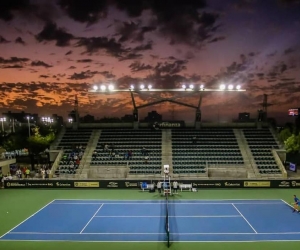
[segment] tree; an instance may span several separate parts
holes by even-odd
[[[33,154],[38,154],[42,152],[53,142],[55,138],[55,134],[52,132],[51,132],[47,135],[43,136],[40,134],[38,126],[33,129],[33,135],[28,138],[29,148],[30,152]]]
[[[279,138],[281,142],[285,142],[291,135],[292,137],[292,133],[290,128],[288,127],[284,128],[279,134]]]
[[[291,135],[288,139],[287,138],[284,142],[287,153],[295,153],[299,152],[300,148],[300,135],[296,135],[295,134]]]
[[[8,151],[21,150],[19,149],[25,148],[27,147],[26,138],[18,134],[19,135],[11,135],[6,138],[5,139],[3,142],[3,148],[4,148]]]

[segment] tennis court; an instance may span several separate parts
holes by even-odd
[[[265,200],[179,200],[174,199],[164,200],[92,200],[76,199],[54,200],[2,236],[0,240],[5,241],[9,240],[46,241],[123,242],[167,242],[166,224],[169,225],[170,242],[214,242],[275,241],[300,241],[300,214],[291,212],[291,207],[281,199]]]

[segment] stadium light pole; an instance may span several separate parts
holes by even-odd
[[[2,130],[4,133],[4,122],[6,122],[6,118],[5,117],[1,117],[0,120],[2,124]]]
[[[26,119],[27,119],[28,127],[28,132],[29,138],[31,135],[31,129],[30,120],[34,118],[30,116],[27,116]]]
[[[92,94],[111,94],[123,92],[129,92],[132,100],[133,108],[134,121],[138,123],[138,109],[146,107],[164,102],[171,102],[180,105],[195,109],[196,111],[196,122],[201,122],[201,106],[203,95],[204,93],[221,92],[227,93],[228,92],[245,92],[247,89],[242,89],[241,85],[227,84],[223,83],[217,88],[205,88],[204,84],[197,85],[193,84],[184,84],[179,88],[160,88],[162,89],[154,88],[151,84],[147,85],[145,84],[141,84],[138,86],[132,85],[128,88],[123,89],[119,89],[115,88],[112,84],[106,85],[105,84],[99,85],[94,85],[88,92]],[[200,94],[198,104],[197,106],[188,104],[184,102],[176,101],[175,99],[180,97],[162,98],[158,101],[154,101],[150,103],[138,106],[136,105],[133,93],[134,94],[141,94],[146,92],[165,92],[184,93],[187,95],[198,93]]]

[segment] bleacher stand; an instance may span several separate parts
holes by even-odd
[[[130,168],[129,174],[160,174],[161,170],[161,131],[151,131],[147,129],[134,130],[132,129],[103,129],[96,148],[93,154],[91,162],[91,166],[124,166],[128,165]]]
[[[260,174],[282,174],[276,162],[272,153],[272,149],[278,149],[279,147],[272,134],[269,129],[244,129],[243,132],[247,141],[248,145],[250,149]]]
[[[206,167],[211,164],[219,166],[242,166],[244,163],[235,135],[232,129],[212,129],[190,130],[174,130],[172,132],[172,143],[173,165],[173,174],[203,174],[207,172]]]
[[[92,129],[82,129],[78,130],[66,130],[66,131],[58,147],[63,148],[64,152],[64,153],[60,161],[58,168],[55,172],[55,175],[59,176],[61,174],[67,174],[67,175],[71,174],[76,174],[76,172],[80,164],[80,162],[85,151],[87,145],[92,133]]]

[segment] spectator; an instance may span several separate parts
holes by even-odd
[[[128,159],[131,160],[132,158],[132,151],[130,149],[128,152]]]
[[[174,193],[177,193],[178,191],[178,182],[175,180],[173,183],[173,189]]]
[[[146,155],[145,154],[144,163],[148,163],[149,159],[149,157],[150,156]]]
[[[16,172],[17,177],[20,179],[22,179],[22,172],[19,168]]]
[[[26,178],[29,178],[30,176],[30,170],[28,168],[25,170],[25,174]]]
[[[157,188],[159,193],[161,193],[161,190],[162,184],[159,180],[157,183]]]
[[[45,179],[45,169],[43,167],[41,170],[42,179]]]

